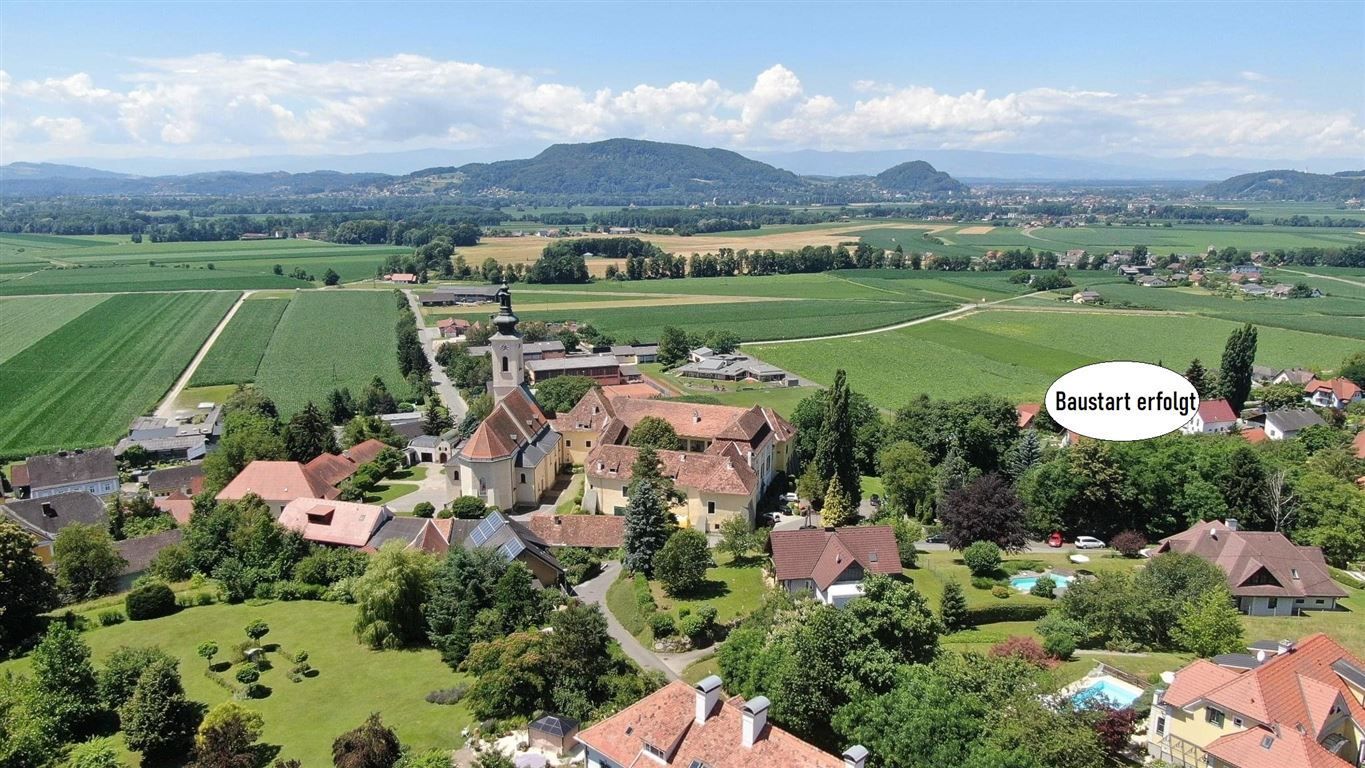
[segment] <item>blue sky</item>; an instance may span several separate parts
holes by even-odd
[[[6,3],[0,6],[0,149],[5,162],[73,157],[216,157],[513,146],[628,136],[757,150],[955,148],[1097,156],[1120,154],[1365,158],[1365,3],[945,3],[941,4],[731,3],[464,4],[276,3]]]

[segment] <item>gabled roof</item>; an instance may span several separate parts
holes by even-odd
[[[286,502],[303,497],[326,499],[336,499],[339,491],[317,477],[299,462],[285,461],[266,461],[258,460],[250,463],[216,496],[216,500],[225,501],[239,500],[250,494],[254,494],[269,502]]]
[[[1220,399],[1200,401],[1198,412],[1203,424],[1218,423],[1229,423],[1237,421],[1237,416],[1226,400]]]
[[[1289,408],[1270,412],[1265,415],[1266,424],[1272,424],[1282,432],[1296,432],[1310,426],[1326,424],[1316,412],[1307,409]]]
[[[731,448],[722,453],[690,453],[678,451],[662,450],[656,452],[660,462],[662,475],[673,479],[679,488],[731,495],[751,495],[758,487],[758,476],[743,458],[736,458],[736,449]],[[632,476],[632,466],[638,454],[638,448],[621,445],[600,445],[593,448],[585,461],[585,470],[590,477],[602,479],[618,479],[628,483]]]
[[[154,534],[115,542],[114,549],[124,559],[125,564],[121,571],[121,575],[141,573],[147,569],[157,554],[166,547],[181,543],[185,532],[178,527]]]
[[[350,477],[358,470],[359,465],[348,457],[336,454],[324,453],[316,457],[305,465],[306,469],[313,473],[318,479],[330,485],[337,486]]]
[[[1241,431],[1240,436],[1250,444],[1258,444],[1270,440],[1264,429],[1260,427],[1253,427]]]
[[[1341,768],[1351,765],[1326,750],[1313,738],[1307,734],[1282,729],[1278,735],[1265,728],[1251,728],[1219,738],[1205,747],[1205,752],[1222,761],[1238,768]]]
[[[640,768],[657,763],[640,755],[646,744],[669,753],[666,764],[680,768],[705,765],[714,768],[842,768],[844,761],[769,723],[751,747],[742,746],[743,700],[738,698],[718,702],[703,724],[696,723],[696,692],[686,683],[673,681],[629,707],[578,734],[578,740],[618,765]]]
[[[102,447],[90,450],[33,456],[28,458],[25,465],[28,473],[28,484],[33,490],[118,477],[117,464],[112,447]]]
[[[302,497],[289,502],[284,508],[279,518],[280,525],[302,534],[305,540],[322,544],[356,547],[363,547],[378,529],[394,515],[387,507],[351,502]]]
[[[553,422],[555,429],[560,432],[573,431],[590,431],[600,433],[606,424],[615,414],[611,401],[602,388],[594,387],[587,391],[571,409],[556,416]]]
[[[183,526],[187,525],[193,512],[193,502],[192,498],[177,490],[166,496],[157,498],[153,502],[156,508],[171,515],[178,525]]]
[[[1186,531],[1161,540],[1157,553],[1178,552],[1193,554],[1220,567],[1227,576],[1231,593],[1235,596],[1299,597],[1345,597],[1349,593],[1332,579],[1320,548],[1295,545],[1279,532],[1235,531],[1220,521],[1204,521]],[[1271,582],[1262,584],[1252,582],[1262,580]]]
[[[53,540],[62,528],[75,523],[104,526],[107,521],[107,510],[103,501],[88,491],[61,493],[35,499],[11,500],[0,505],[0,509],[27,530],[47,540]]]
[[[1241,673],[1235,670],[1217,665],[1206,659],[1198,659],[1177,672],[1174,680],[1162,695],[1162,701],[1176,708],[1183,708],[1204,697],[1206,693],[1239,677]]]
[[[623,545],[625,517],[612,515],[579,515],[533,514],[526,523],[529,529],[549,546],[567,546],[591,548],[614,548]]]
[[[395,540],[403,542],[407,549],[418,549],[433,554],[444,554],[448,549],[449,538],[438,523],[442,521],[425,518],[398,516],[389,519],[377,530],[365,544],[363,550],[369,552],[377,551],[385,543]]]
[[[1327,380],[1310,379],[1304,386],[1304,394],[1311,396],[1320,391],[1331,392],[1337,399],[1348,402],[1360,396],[1362,392],[1359,386],[1349,379],[1342,377]]]
[[[730,406],[686,403],[674,401],[630,398],[613,400],[617,416],[631,429],[643,418],[650,416],[662,419],[670,424],[678,435],[704,439],[715,439],[751,409]]]
[[[202,465],[197,463],[155,470],[149,473],[147,480],[148,489],[154,494],[158,492],[187,488],[191,488],[196,479],[202,479],[204,475]]]
[[[492,410],[461,448],[459,455],[469,460],[493,460],[511,457],[525,445],[531,442],[551,423],[524,386],[512,390],[494,405]]]
[[[357,465],[361,465],[371,462],[382,452],[390,446],[379,440],[370,438],[345,450],[343,454]]]
[[[1041,403],[1021,403],[1016,406],[1017,420],[1017,426],[1021,429],[1028,428],[1041,409]]]
[[[868,573],[899,574],[902,570],[894,530],[889,526],[874,525],[818,530],[773,531],[769,538],[775,575],[778,581],[813,579],[821,590],[827,589],[853,564],[858,564]]]

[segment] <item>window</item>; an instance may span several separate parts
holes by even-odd
[[[1326,601],[1322,598],[1318,598],[1316,599],[1315,600],[1315,604],[1319,605],[1323,605]]]
[[[520,473],[520,480],[521,484],[526,482],[526,477],[525,473]]]
[[[592,447],[592,442],[593,441],[590,440],[586,441],[586,445],[587,449]]]
[[[1267,598],[1267,606],[1269,610],[1276,610],[1278,603],[1278,598],[1274,597]]]
[[[664,751],[649,743],[645,743],[644,746],[645,751],[650,754],[661,759],[665,758]]]
[[[709,515],[715,515],[715,502],[713,501],[708,502],[707,513]]]
[[[565,440],[566,447],[572,447],[572,441],[567,439]]]
[[[501,372],[509,372],[509,358],[503,355],[501,365]]]
[[[1243,727],[1243,719],[1240,717],[1233,717],[1233,726],[1239,728]]]
[[[1218,728],[1222,728],[1225,720],[1225,715],[1222,711],[1212,707],[1206,707],[1206,722],[1213,724]]]
[[[1166,716],[1158,716],[1156,724],[1156,733],[1160,735],[1165,733],[1166,723]]]
[[[1299,571],[1296,569],[1291,569],[1291,575],[1292,579],[1296,580],[1300,579]]]

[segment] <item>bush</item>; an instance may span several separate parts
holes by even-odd
[[[465,695],[470,687],[468,683],[461,683],[449,688],[433,691],[426,696],[425,700],[430,703],[441,705],[453,705],[459,703]]]
[[[705,604],[698,608],[697,615],[709,624],[714,624],[718,616],[718,611],[713,605]]]
[[[139,587],[129,592],[125,599],[125,608],[128,618],[135,621],[153,619],[172,614],[178,609],[176,598],[170,587],[162,583],[155,583]]]
[[[1040,669],[1047,669],[1055,666],[1055,662],[1050,654],[1034,638],[1023,636],[1014,636],[992,647],[989,653],[993,656],[1004,658],[1016,658],[1024,661]]]
[[[150,564],[149,570],[159,578],[169,582],[181,581],[190,578],[193,572],[189,550],[185,544],[176,544],[164,548],[155,555]]]
[[[1048,611],[1048,606],[1039,604],[1031,604],[1020,602],[1011,602],[971,608],[967,611],[967,622],[973,626],[1003,622],[1026,621],[1035,621],[1046,615]]]
[[[974,576],[990,575],[999,571],[1002,560],[1001,548],[992,542],[984,541],[977,541],[968,546],[962,553],[963,561]]]
[[[423,518],[432,518],[436,511],[434,505],[429,502],[420,502],[414,506],[413,513],[416,517]]]
[[[194,595],[194,604],[198,606],[203,606],[212,605],[215,601],[214,595],[208,592],[202,592]]]
[[[1007,587],[1002,585],[997,585],[991,588],[991,593],[995,598],[1005,599],[1009,598],[1011,594],[1011,590]]]
[[[1030,594],[1037,597],[1048,599],[1052,599],[1057,586],[1056,581],[1049,575],[1040,575],[1030,590]]]
[[[301,664],[309,660],[309,655],[307,651],[299,651],[291,657],[294,662]]]
[[[1137,557],[1143,548],[1147,547],[1147,540],[1139,531],[1128,530],[1116,534],[1110,541],[1111,547],[1125,557]]]
[[[275,593],[277,598],[283,601],[306,600],[322,600],[327,588],[316,584],[305,583],[300,581],[283,581],[275,583]]]
[[[658,610],[657,604],[653,597],[646,577],[642,574],[635,574],[633,582],[633,589],[637,605],[644,614],[652,613]]]
[[[986,576],[973,576],[970,581],[973,588],[985,591],[989,591],[998,586],[1004,586],[997,577]]]
[[[487,505],[482,499],[472,496],[461,496],[450,503],[449,507],[454,517],[462,519],[481,519],[487,515]]]
[[[258,681],[260,676],[258,670],[252,667],[244,667],[235,672],[235,678],[239,683],[246,684],[250,684]]]
[[[655,638],[666,638],[675,634],[677,630],[677,625],[672,616],[666,613],[656,613],[650,617],[649,624]]]
[[[694,614],[683,618],[679,623],[679,631],[684,635],[696,642],[705,638],[709,632],[711,626],[700,614]]]
[[[111,626],[122,623],[125,619],[124,614],[116,609],[111,609],[101,612],[98,616],[98,620],[101,626]]]
[[[673,533],[654,557],[652,562],[654,575],[663,585],[666,593],[672,596],[686,595],[693,592],[704,583],[707,569],[714,564],[709,550],[706,534],[692,529],[683,529]]]
[[[1066,661],[1071,658],[1076,648],[1076,643],[1072,638],[1064,634],[1056,634],[1044,638],[1043,647],[1046,652],[1051,656],[1061,661]]]

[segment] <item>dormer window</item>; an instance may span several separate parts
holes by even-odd
[[[657,747],[646,742],[643,745],[644,750],[649,754],[661,760],[665,760],[665,755],[664,751]]]
[[[1291,575],[1292,579],[1296,580],[1300,580],[1300,575],[1298,569],[1291,569]]]

